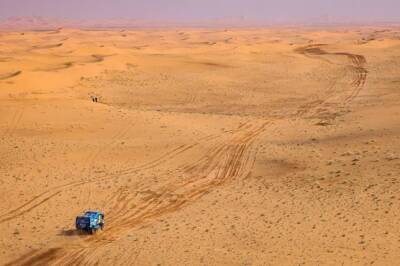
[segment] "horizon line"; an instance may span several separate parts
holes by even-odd
[[[161,19],[157,20],[129,18],[95,19],[79,19],[55,18],[40,16],[20,16],[16,17],[11,17],[3,19],[0,18],[0,29],[23,29],[30,30],[49,28],[47,29],[68,28],[84,29],[91,28],[115,29],[144,28],[158,28],[162,29],[169,28],[255,28],[282,27],[345,27],[382,26],[400,26],[400,20],[355,19],[341,18],[329,16],[312,19],[292,20],[269,20],[238,18],[234,17],[228,18],[183,20]]]

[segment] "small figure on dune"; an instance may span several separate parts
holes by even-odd
[[[89,96],[91,97],[92,101],[92,102],[96,102],[97,104],[98,100],[98,97],[94,95]]]

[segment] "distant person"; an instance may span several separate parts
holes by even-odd
[[[97,104],[98,100],[98,97],[93,95],[91,96],[90,96],[92,100],[92,102],[96,102]]]

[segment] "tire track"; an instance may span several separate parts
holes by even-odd
[[[26,262],[44,265],[50,264],[71,265],[88,264],[96,250],[111,244],[127,231],[137,226],[151,221],[159,217],[178,210],[199,199],[217,187],[231,181],[246,177],[254,164],[255,158],[253,146],[257,138],[269,123],[263,122],[255,125],[244,126],[232,135],[228,141],[219,143],[211,148],[198,163],[201,165],[186,178],[171,181],[167,178],[167,182],[163,184],[156,190],[139,191],[138,193],[130,193],[129,189],[121,188],[108,199],[109,204],[108,208],[112,210],[109,215],[108,229],[103,234],[84,239],[84,245],[72,248],[62,247],[57,248],[57,256],[50,258],[44,257],[42,255],[50,250],[43,250],[19,261],[17,265],[28,265]],[[171,175],[170,170],[162,174],[167,177]],[[184,165],[177,171],[184,171]],[[178,151],[185,148],[180,147]]]
[[[135,167],[130,167],[110,173],[108,173],[84,180],[71,182],[69,183],[54,187],[37,195],[27,202],[19,206],[14,209],[0,215],[0,224],[19,217],[39,207],[43,204],[47,202],[57,194],[65,192],[69,189],[79,187],[81,190],[83,185],[90,185],[94,183],[99,183],[119,178],[123,178],[137,173],[143,171],[157,167],[198,146],[205,141],[211,141],[223,137],[220,135],[209,135],[194,143],[182,145],[170,151],[151,161]],[[227,131],[231,134],[242,129],[239,128],[235,130]],[[94,155],[91,155],[86,159],[88,160]],[[114,137],[119,135],[118,132]]]
[[[11,146],[12,142],[12,138],[15,133],[15,132],[23,117],[25,112],[25,108],[23,105],[23,107],[14,112],[9,123],[6,128],[3,136],[6,138],[6,143]],[[6,172],[8,167],[4,164],[0,164],[0,172]],[[3,154],[6,158],[8,157],[10,153],[13,153],[13,151],[9,151],[9,150]]]
[[[91,180],[94,178],[93,171],[90,170],[94,168],[96,160],[98,159],[100,155],[104,152],[103,148],[106,147],[111,147],[112,150],[112,148],[121,138],[125,137],[128,133],[130,128],[126,127],[118,131],[111,138],[111,140],[101,147],[100,147],[85,160],[89,163],[86,166],[89,172],[87,174],[89,178],[87,179]],[[92,196],[92,190],[90,186],[88,186],[88,192],[86,193],[86,197],[85,202],[89,203]],[[80,193],[80,198],[82,198],[82,194],[83,190],[81,188]]]
[[[140,199],[133,197],[130,201],[141,202],[127,215],[113,215],[109,225],[112,228],[107,231],[107,235],[96,238],[91,238],[87,240],[90,244],[90,251],[75,251],[70,254],[66,254],[58,263],[67,264],[72,261],[78,264],[85,264],[90,256],[89,252],[93,252],[94,249],[111,243],[126,231],[138,225],[166,214],[177,211],[188,204],[197,200],[217,187],[237,178],[247,176],[254,163],[249,160],[251,156],[250,150],[255,139],[264,129],[265,124],[250,131],[235,137],[226,144],[215,148],[210,153],[211,160],[204,162],[204,166],[199,168],[198,173],[191,176],[188,180],[180,182],[172,182],[165,185],[157,191],[150,191],[147,197]],[[254,161],[256,157],[252,157]],[[118,207],[114,205],[113,208]],[[124,198],[125,201],[127,194]]]
[[[329,113],[328,117],[331,116],[332,121],[336,116],[335,111],[348,105],[356,98],[364,87],[367,81],[368,71],[366,68],[367,61],[363,55],[353,54],[345,52],[328,52],[321,48],[326,45],[320,44],[316,44],[298,48],[297,47],[296,52],[311,58],[317,57],[319,59],[334,64],[323,56],[329,55],[346,57],[349,63],[345,68],[346,72],[351,75],[352,79],[350,86],[350,91],[341,95],[335,89],[337,83],[340,79],[336,79],[321,99],[308,103],[301,108],[301,109],[296,115],[301,117],[308,116],[328,116],[323,114],[319,109],[325,110],[333,105],[334,111]],[[334,97],[339,97],[339,103],[329,102]]]
[[[11,137],[14,133],[24,114],[25,109],[23,106],[22,108],[16,111],[12,117],[10,123],[9,128],[8,126],[5,132],[4,135],[7,136]]]

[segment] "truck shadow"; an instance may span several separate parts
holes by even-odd
[[[78,230],[74,229],[64,229],[60,231],[59,235],[66,236],[85,236],[89,235],[89,234],[83,231]]]

